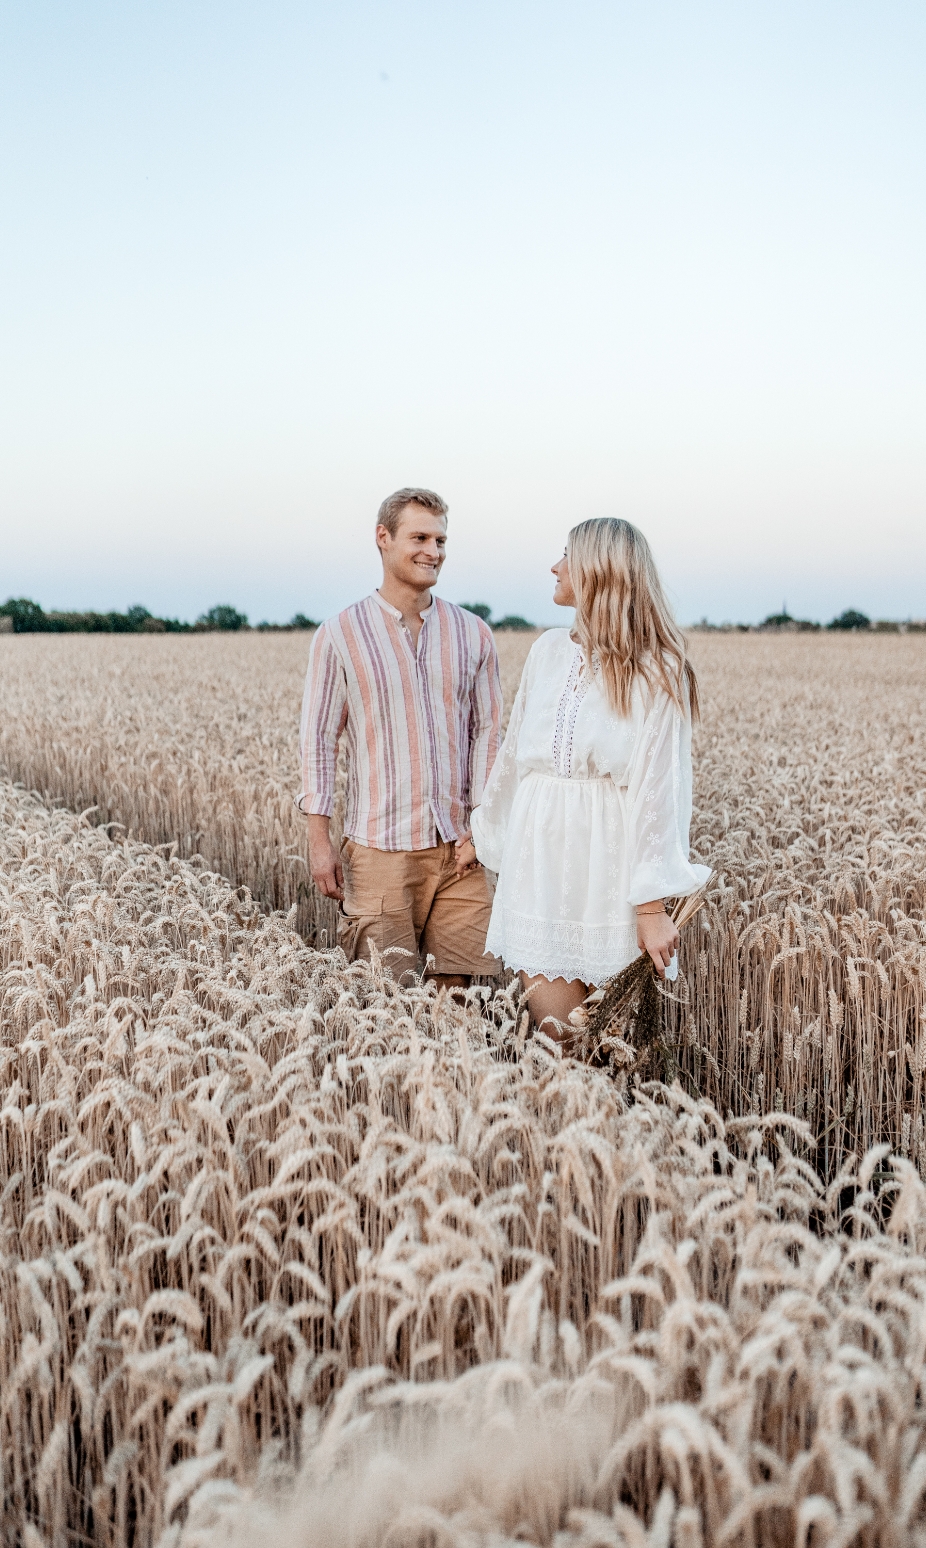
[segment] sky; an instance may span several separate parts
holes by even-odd
[[[441,594],[555,623],[548,571],[576,520],[617,514],[648,534],[680,620],[756,620],[781,608],[823,621],[849,606],[879,617],[926,617],[926,14],[922,0],[637,0],[337,0],[2,1],[0,18],[0,596],[31,596],[47,608],[148,608],[186,618],[228,601],[258,620],[327,615],[369,591],[380,577],[372,532],[380,499],[406,483],[436,488],[451,506]]]

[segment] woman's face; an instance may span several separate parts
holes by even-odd
[[[565,553],[550,569],[556,578],[556,584],[553,595],[553,600],[555,604],[566,607],[575,607],[576,599],[570,576],[568,561]]]

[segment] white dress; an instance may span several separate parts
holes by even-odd
[[[479,806],[472,814],[472,836],[479,860],[499,876],[485,950],[499,955],[510,969],[599,985],[638,956],[635,905],[659,898],[687,895],[706,882],[710,868],[688,861],[691,811],[691,720],[662,690],[651,692],[639,678],[633,689],[631,715],[623,718],[611,708],[596,675],[590,675],[567,628],[545,631],[528,656],[505,740]]]

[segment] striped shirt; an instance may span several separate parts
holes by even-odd
[[[344,734],[348,758],[345,834],[365,846],[387,851],[422,850],[467,834],[471,810],[479,804],[500,743],[502,700],[498,664],[492,632],[478,616],[436,597],[423,615],[417,647],[399,612],[376,592],[321,625],[313,640],[304,695],[301,732],[303,788],[297,802],[305,814],[332,814],[338,740]]]

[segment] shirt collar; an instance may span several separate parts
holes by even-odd
[[[390,604],[382,597],[378,590],[374,590],[370,597],[380,605],[383,610],[397,621],[401,621],[402,615],[401,611]],[[421,614],[422,620],[425,624],[434,612],[436,599],[432,596],[430,604]]]

